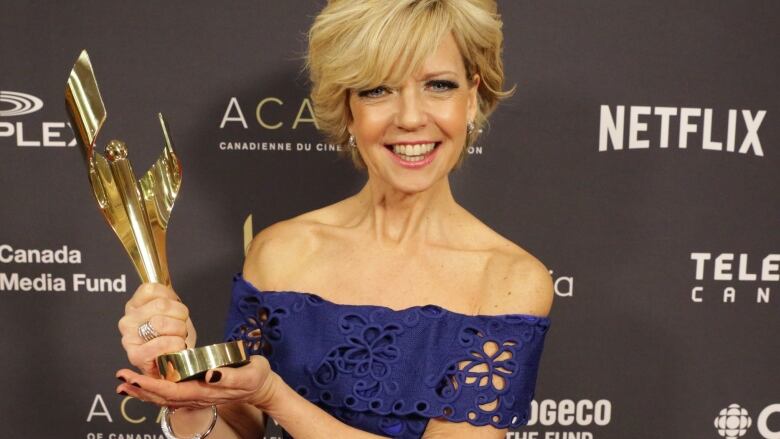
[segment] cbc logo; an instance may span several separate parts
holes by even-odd
[[[746,434],[752,424],[752,420],[746,409],[735,403],[721,410],[714,421],[714,425],[720,436],[726,439],[736,439],[740,438]],[[773,414],[780,414],[780,404],[773,404],[766,407],[760,412],[756,423],[759,434],[765,439],[780,439],[780,430],[775,431],[771,431],[768,426],[768,419]]]

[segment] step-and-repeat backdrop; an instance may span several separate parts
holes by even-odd
[[[451,176],[456,198],[485,222],[538,257],[552,272],[556,296],[530,424],[506,435],[513,439],[736,438],[780,439],[780,149],[778,145],[778,26],[780,3],[773,1],[720,2],[687,0],[505,1],[499,3],[505,23],[507,83],[517,85],[517,94],[498,108],[485,135],[470,149],[465,165]],[[64,103],[65,81],[80,51],[88,48],[109,114],[100,147],[113,137],[127,141],[137,174],[149,167],[164,145],[155,114],[164,112],[184,168],[183,185],[169,224],[168,248],[173,284],[192,311],[203,344],[220,341],[233,274],[242,268],[244,234],[356,193],[366,179],[316,129],[302,65],[307,30],[322,0],[269,1],[53,2],[4,0],[0,5],[0,202],[0,415],[3,438],[160,439],[157,407],[115,394],[114,371],[127,365],[116,324],[139,281],[127,256],[99,213],[89,187],[84,160],[70,127]],[[269,425],[267,437],[279,436],[279,426]]]

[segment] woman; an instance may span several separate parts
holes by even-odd
[[[157,284],[142,284],[129,302],[120,326],[129,359],[143,374],[121,369],[118,392],[177,409],[170,417],[174,434],[184,438],[207,429],[216,420],[211,437],[261,437],[265,413],[273,417],[287,433],[297,438],[422,437],[504,438],[507,427],[526,424],[553,295],[550,273],[536,258],[488,228],[454,201],[447,178],[502,96],[501,25],[494,0],[435,0],[371,1],[331,0],[315,21],[309,35],[308,66],[313,84],[312,97],[320,125],[337,142],[345,144],[357,165],[366,169],[368,179],[361,192],[340,202],[276,224],[260,232],[251,244],[241,276],[236,276],[226,338],[244,338],[253,361],[244,368],[209,370],[204,382],[171,383],[158,379],[153,360],[156,355],[193,346],[196,338],[186,309],[173,291]],[[161,336],[145,343],[137,329],[148,321]]]

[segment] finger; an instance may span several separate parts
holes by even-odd
[[[147,342],[139,339],[137,335],[130,334],[121,338],[122,346],[127,352],[129,357],[135,366],[139,359],[144,360],[153,359],[160,355],[181,351],[186,348],[185,339],[179,336],[163,336],[157,337]]]
[[[127,353],[130,363],[148,373],[156,370],[156,358],[160,355],[184,350],[186,347],[184,338],[177,336],[162,336],[152,339],[151,341],[140,344],[135,344],[127,338],[123,337],[122,343]]]
[[[163,396],[154,393],[135,386],[124,384],[117,387],[116,392],[121,395],[129,396],[145,402],[153,403],[159,406],[166,406],[172,409],[185,408],[197,409],[209,407],[213,405],[211,402],[205,401],[175,401],[167,399]]]
[[[160,404],[176,406],[199,407],[204,407],[225,402],[231,399],[229,394],[223,391],[218,392],[199,381],[191,381],[175,383],[161,379],[157,379],[135,373],[126,369],[118,371],[116,376],[128,382],[117,387],[117,391],[122,390],[131,395]]]
[[[126,312],[128,319],[128,324],[133,324],[139,326],[147,321],[152,317],[156,315],[161,315],[171,317],[185,322],[189,316],[189,310],[183,303],[174,301],[168,298],[156,298],[151,300],[139,307],[131,309]]]
[[[191,319],[187,319],[186,324],[186,337],[185,335],[187,349],[196,345],[197,332]]]
[[[178,336],[184,338],[187,336],[188,330],[186,319],[184,320],[162,315],[155,315],[150,318],[149,323],[159,335]]]
[[[186,338],[188,331],[188,324],[184,321],[169,316],[161,315],[153,315],[149,319],[139,323],[137,318],[129,316],[125,316],[121,318],[118,325],[120,332],[123,336],[129,336],[130,341],[138,342],[136,344],[141,344],[145,342],[139,333],[139,327],[148,322],[151,327],[161,336],[165,335]]]
[[[140,285],[126,305],[126,309],[131,308],[137,308],[156,298],[165,298],[176,301],[181,301],[173,289],[165,285],[157,283],[151,283],[147,282]]]
[[[260,388],[270,372],[270,365],[267,359],[258,355],[250,357],[250,363],[237,368],[223,367],[207,371],[205,377],[205,381],[209,386],[222,389],[239,389],[245,391],[254,391]]]
[[[140,400],[145,402],[149,402],[161,406],[166,406],[170,404],[170,402],[159,396],[143,390],[143,389],[130,385],[122,384],[116,387],[116,392],[120,395],[126,395]]]
[[[117,378],[124,382],[117,387],[117,393],[121,392],[145,401],[152,402],[159,405],[169,405],[175,402],[174,399],[176,395],[175,384],[161,379],[156,379],[150,378],[127,369],[122,369],[116,373]],[[164,386],[162,392],[160,387],[153,386],[154,381],[160,381]],[[151,389],[154,387],[156,391]]]

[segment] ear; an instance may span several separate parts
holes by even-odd
[[[470,82],[470,86],[468,92],[469,95],[468,100],[468,104],[467,113],[469,121],[474,121],[478,107],[479,102],[478,99],[478,91],[481,80],[479,74],[475,73],[472,77]]]

